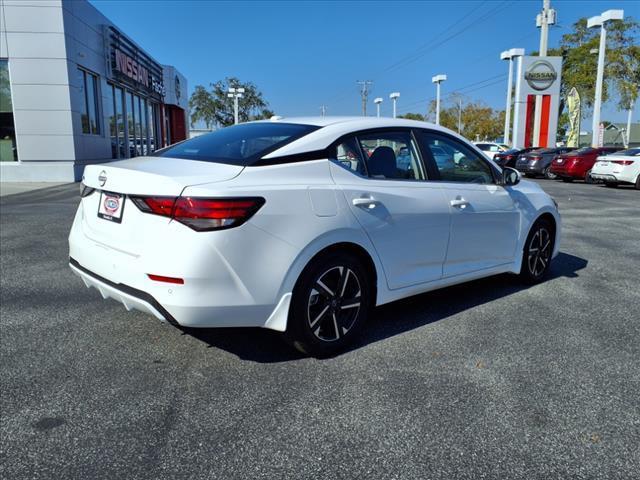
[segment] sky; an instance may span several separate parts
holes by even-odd
[[[449,77],[442,85],[442,96],[457,90],[473,100],[481,101],[496,109],[505,109],[507,63],[499,59],[500,51],[521,46],[528,53],[539,48],[540,35],[534,20],[542,8],[542,0],[448,1],[309,2],[299,1],[225,2],[178,0],[89,0],[104,14],[159,62],[173,65],[187,78],[190,92],[198,85],[206,85],[231,75],[255,83],[275,113],[284,116],[320,115],[320,106],[325,105],[328,115],[356,115],[361,113],[361,99],[357,80],[372,80],[368,106],[369,115],[375,112],[374,97],[383,97],[382,115],[391,115],[390,92],[399,91],[398,113],[414,112],[425,113],[428,102],[436,95],[431,76],[443,73]],[[625,15],[640,18],[640,1],[623,0],[593,1],[551,0],[551,6],[557,10],[558,22],[549,31],[549,46],[554,47],[579,17],[590,17],[612,8],[624,8]],[[626,122],[627,113],[616,111],[614,100],[603,106],[602,120]],[[638,122],[640,109],[637,105],[632,119]]]

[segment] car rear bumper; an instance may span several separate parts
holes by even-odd
[[[595,173],[591,172],[591,177],[596,180],[599,180],[607,182],[617,182],[618,180],[614,175],[610,174],[599,173]]]
[[[282,331],[286,328],[286,317],[289,303],[282,300],[291,294],[281,291],[286,270],[287,262],[267,262],[259,249],[251,249],[248,245],[263,245],[274,260],[291,255],[291,247],[247,223],[238,228],[215,232],[195,232],[180,224],[168,225],[156,218],[157,222],[148,224],[147,228],[153,230],[150,240],[139,253],[127,252],[88,236],[83,223],[84,211],[80,205],[69,238],[70,268],[82,279],[86,286],[96,288],[104,298],[112,298],[124,305],[127,310],[135,309],[148,313],[161,320],[184,327],[264,327]],[[183,284],[175,284],[152,280],[149,274],[181,279]],[[279,306],[284,312],[275,323],[273,316]]]
[[[537,163],[536,165],[522,164],[516,164],[516,169],[521,172],[523,173],[536,174],[542,174],[544,169],[543,169],[542,165],[541,165]]]

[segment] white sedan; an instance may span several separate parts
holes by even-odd
[[[477,147],[485,153],[489,158],[493,160],[496,155],[503,152],[507,150],[505,147],[500,144],[489,142],[474,142]]]
[[[597,180],[603,181],[607,186],[616,187],[620,184],[634,184],[636,189],[640,190],[640,148],[634,148],[621,151],[605,156],[599,157],[591,171],[591,177]]]
[[[330,355],[342,350],[358,334],[375,306],[439,288],[505,272],[517,274],[530,283],[542,280],[558,250],[561,222],[556,203],[537,184],[523,180],[515,169],[500,169],[464,138],[437,125],[402,119],[324,117],[282,119],[241,124],[178,143],[151,156],[86,167],[81,186],[81,200],[69,237],[71,269],[89,286],[133,309],[145,311],[174,325],[188,327],[256,326],[279,331],[295,348],[312,355]],[[442,159],[443,152],[448,152],[452,158]]]

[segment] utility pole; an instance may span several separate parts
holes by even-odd
[[[542,13],[538,14],[536,20],[536,26],[541,29],[539,56],[543,57],[547,56],[548,38],[548,31],[549,25],[555,24],[555,10],[551,9],[550,4],[550,0],[543,0],[543,9]],[[536,95],[534,121],[534,126],[532,143],[535,147],[539,144],[542,103],[542,95]]]
[[[459,103],[458,122],[458,127],[457,131],[459,135],[461,132],[461,123],[462,105],[462,97],[460,96],[458,97]]]
[[[322,118],[323,117],[325,117],[327,108],[325,107],[327,106],[323,105],[320,108]]]
[[[363,116],[367,116],[367,103],[369,91],[369,87],[374,83],[369,80],[363,80],[356,82],[361,88],[362,109]]]

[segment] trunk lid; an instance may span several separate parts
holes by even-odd
[[[88,165],[85,169],[83,176],[83,183],[90,187],[111,192],[140,195],[179,196],[185,187],[199,184],[219,182],[233,179],[241,173],[244,167],[240,166],[209,162],[162,157],[140,157],[106,164]]]
[[[122,255],[133,260],[139,257],[148,245],[161,238],[167,225],[171,222],[170,218],[142,212],[131,200],[130,196],[159,196],[178,197],[187,186],[227,181],[237,177],[245,167],[218,163],[162,157],[139,157],[134,159],[120,161],[107,164],[90,165],[85,168],[82,183],[97,190],[81,199],[83,207],[82,229],[85,236],[99,245],[111,251],[112,255]],[[107,197],[112,198],[113,205],[118,206],[115,221],[104,216]]]

